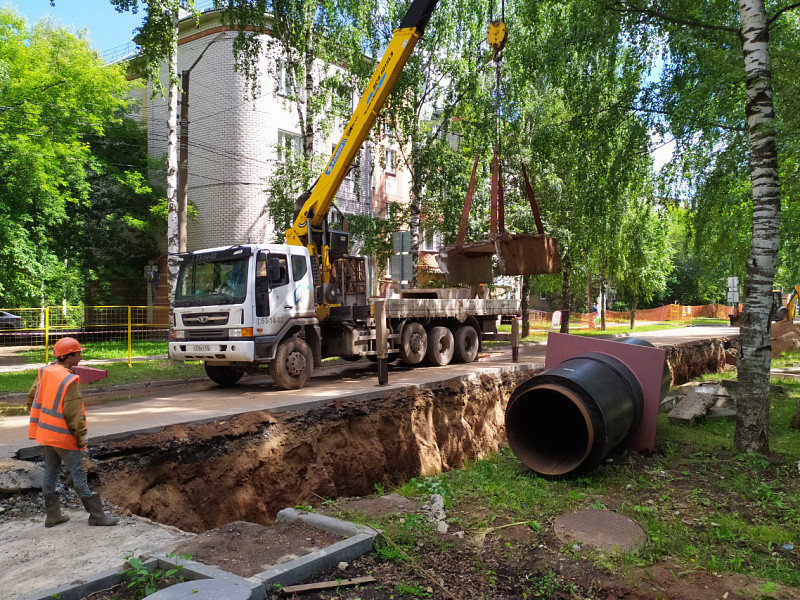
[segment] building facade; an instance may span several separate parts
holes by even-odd
[[[268,208],[270,201],[267,189],[270,178],[287,150],[300,151],[300,130],[296,107],[283,94],[280,59],[265,53],[261,60],[259,90],[254,96],[245,77],[236,71],[232,43],[237,34],[221,24],[222,11],[213,10],[201,13],[198,25],[192,18],[181,21],[178,56],[178,74],[189,69],[188,182],[188,200],[197,210],[197,217],[187,222],[187,250],[240,243],[277,241],[283,233],[276,230]],[[367,143],[353,171],[344,181],[337,195],[337,205],[344,214],[372,214],[373,181],[372,174],[373,153]],[[167,152],[167,98],[158,96],[148,99],[141,116],[147,123],[149,156],[162,164]],[[328,148],[339,141],[343,124],[333,127],[327,139],[315,139],[315,148]],[[153,178],[163,184],[165,177],[163,169]],[[161,83],[167,86],[165,74]]]

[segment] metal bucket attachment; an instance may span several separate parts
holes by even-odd
[[[446,281],[448,285],[488,283],[494,279],[492,261],[492,256],[488,254],[470,254],[456,251],[452,248],[448,250],[444,249],[440,252],[439,261],[443,264],[446,277]]]
[[[507,237],[503,236],[497,240],[497,252],[500,264],[500,270],[503,275],[524,275],[557,273],[561,271],[559,248],[557,240],[551,237],[516,234]]]

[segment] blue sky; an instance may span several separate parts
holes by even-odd
[[[133,30],[140,25],[143,15],[141,11],[135,15],[117,12],[108,0],[55,0],[55,6],[51,7],[50,0],[0,0],[0,6],[6,7],[11,6],[32,25],[48,15],[58,24],[74,31],[86,29],[91,45],[102,54],[131,41],[133,36]]]

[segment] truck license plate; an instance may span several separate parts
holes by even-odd
[[[195,345],[194,347],[194,351],[199,352],[210,352],[211,350],[211,346],[209,345]]]

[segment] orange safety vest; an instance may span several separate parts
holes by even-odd
[[[53,364],[39,369],[37,390],[32,406],[28,434],[29,439],[34,439],[41,444],[71,450],[78,450],[77,440],[70,432],[63,413],[63,399],[69,386],[77,384],[79,376],[74,374],[67,368],[57,364]],[[82,407],[84,419],[85,419],[85,407]]]

